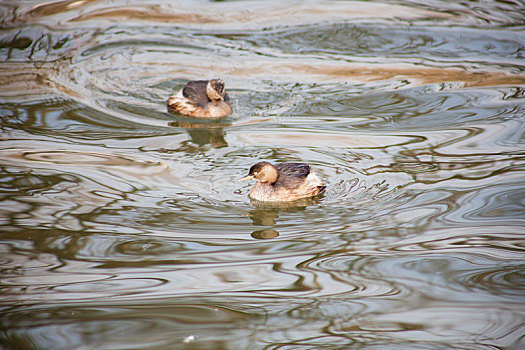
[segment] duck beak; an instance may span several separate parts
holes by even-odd
[[[249,180],[254,178],[254,177],[253,175],[249,175],[247,176],[246,176],[240,179],[240,181],[244,181]]]

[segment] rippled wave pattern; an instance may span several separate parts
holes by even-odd
[[[457,349],[517,349],[525,347],[525,68],[524,3],[520,1],[294,1],[63,1],[4,2],[0,4],[0,244],[1,288],[0,347],[8,349]],[[247,196],[251,184],[238,181],[257,160],[303,161],[312,165],[329,188],[323,197],[284,205],[251,203]],[[222,78],[233,102],[234,114],[216,122],[167,114],[166,99],[191,79]]]

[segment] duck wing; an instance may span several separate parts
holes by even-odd
[[[203,80],[199,80],[195,81],[189,81],[185,87],[184,87],[182,92],[183,96],[187,98],[191,103],[197,106],[204,108],[210,101],[206,93],[206,86],[209,81]]]
[[[275,185],[282,186],[289,188],[296,188],[303,184],[304,184],[306,178],[310,173],[311,169],[308,164],[300,163],[280,163],[275,165],[275,167],[279,173],[279,177]]]

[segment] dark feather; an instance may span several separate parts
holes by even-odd
[[[206,93],[206,86],[209,81],[203,80],[198,80],[196,81],[191,81],[187,83],[182,92],[184,97],[188,99],[193,103],[202,108],[205,108],[208,103],[211,102]]]
[[[308,164],[300,163],[279,163],[274,165],[279,173],[279,177],[276,182],[276,186],[283,186],[289,188],[296,188],[302,184],[304,180],[310,173],[310,167]]]

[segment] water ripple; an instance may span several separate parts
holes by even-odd
[[[402,1],[398,4],[328,1],[307,3],[268,1],[203,2],[179,1],[176,5],[162,0],[141,4],[71,0],[43,3],[25,2],[0,5],[0,196],[2,316],[0,342],[11,348],[426,348],[430,349],[523,348],[523,207],[524,47],[521,4],[514,1],[486,2]],[[322,197],[284,204],[251,202],[247,196],[251,184],[238,181],[257,160],[308,162],[328,187]],[[166,98],[191,80],[218,77],[224,79],[236,112],[219,122],[167,114]]]

